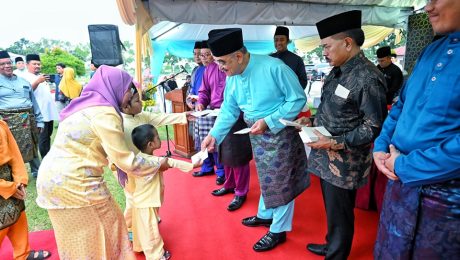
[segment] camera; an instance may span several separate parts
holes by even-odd
[[[50,80],[47,80],[48,82],[53,83],[55,82],[55,75],[53,74],[45,74],[44,76]]]

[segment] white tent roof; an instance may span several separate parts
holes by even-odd
[[[148,0],[150,15],[157,24],[150,30],[152,39],[157,40],[193,40],[206,39],[209,31],[216,28],[233,27],[242,27],[245,41],[271,40],[277,24],[290,27],[290,39],[297,39],[317,34],[315,23],[329,16],[346,11],[358,9],[363,11],[363,25],[377,25],[395,28],[404,28],[408,17],[414,10],[422,7],[426,1],[422,0],[404,0],[400,1],[388,0],[333,0],[263,1],[259,0],[251,1],[221,1],[199,0],[194,1],[182,0]]]

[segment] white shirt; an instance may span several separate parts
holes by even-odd
[[[22,77],[24,78],[24,74],[29,72],[24,68],[23,70],[16,69],[12,72],[17,76]]]
[[[46,82],[41,82],[34,91],[34,95],[41,111],[43,118],[43,122],[47,122],[59,119],[59,115],[57,109],[55,105],[54,98],[53,94],[51,94],[49,84]],[[31,84],[37,80],[39,76],[28,72],[23,73],[23,77]]]

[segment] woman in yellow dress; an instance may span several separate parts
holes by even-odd
[[[42,161],[37,182],[37,204],[47,210],[54,229],[60,259],[134,259],[125,222],[121,210],[112,197],[103,178],[104,166],[108,166],[108,160],[114,163],[121,173],[125,172],[137,176],[145,176],[154,174],[161,170],[167,169],[167,163],[150,160],[137,156],[129,150],[124,138],[121,111],[139,102],[138,92],[129,74],[119,69],[103,65],[96,72],[94,76],[82,92],[80,97],[73,100],[60,114],[61,120],[56,137],[50,151]],[[122,179],[127,177],[120,175]]]

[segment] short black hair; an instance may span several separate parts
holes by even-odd
[[[333,36],[332,37],[336,39],[343,39],[347,37],[351,37],[360,48],[363,44],[365,40],[365,38],[364,31],[360,28],[357,29],[353,29],[342,32],[337,34]]]
[[[143,151],[146,149],[148,142],[150,142],[154,140],[154,139],[158,134],[157,130],[156,129],[153,125],[149,124],[144,124],[134,128],[131,134],[133,144],[141,151]]]
[[[62,63],[57,63],[56,66],[60,66],[62,68],[66,68],[66,65]]]

